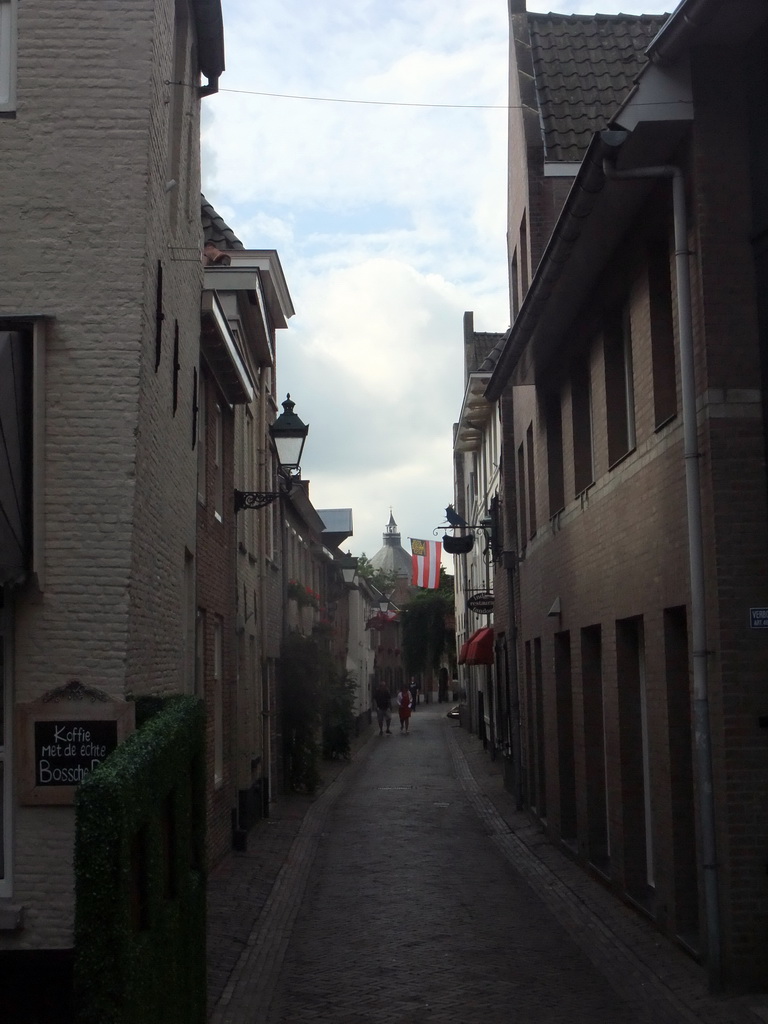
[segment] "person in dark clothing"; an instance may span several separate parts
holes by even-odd
[[[379,728],[379,734],[383,735],[384,724],[386,724],[386,732],[390,734],[391,714],[391,695],[388,687],[384,681],[381,681],[374,692],[374,700]]]
[[[415,679],[412,677],[409,686],[409,690],[411,695],[412,701],[412,708],[414,708],[418,702],[419,687]]]

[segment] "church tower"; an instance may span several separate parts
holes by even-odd
[[[410,583],[412,568],[412,556],[406,552],[401,545],[401,536],[391,511],[390,519],[382,538],[383,545],[370,561],[373,568],[388,572],[395,572],[398,577],[406,577]]]

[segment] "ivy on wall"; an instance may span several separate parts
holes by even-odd
[[[79,785],[76,796],[75,881],[76,894],[74,995],[76,1024],[144,1024],[156,1020],[168,1024],[206,1024],[204,707],[196,697],[172,697]]]
[[[289,789],[299,792],[314,793],[320,780],[318,765],[320,754],[327,759],[350,756],[351,740],[355,727],[354,707],[355,687],[354,679],[347,673],[342,673],[335,665],[322,635],[310,638],[297,633],[289,633],[283,641],[280,663],[282,722],[286,783]]]

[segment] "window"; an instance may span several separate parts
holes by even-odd
[[[174,336],[172,376],[172,408],[174,417],[178,407],[178,389],[180,365],[179,360],[180,339],[179,332],[179,323],[177,319],[174,322]]]
[[[197,423],[197,474],[198,500],[202,506],[206,504],[207,480],[206,448],[207,440],[206,417],[207,404],[206,399],[206,379],[201,372],[198,378],[198,400]]]
[[[584,748],[586,783],[587,838],[589,861],[605,873],[609,867],[610,841],[608,826],[608,766],[606,758],[606,740],[604,711],[602,633],[600,624],[581,629],[581,669],[582,677]]]
[[[11,786],[10,715],[10,680],[6,678],[10,668],[10,659],[8,655],[8,638],[9,630],[4,598],[5,590],[0,586],[0,896],[11,896],[10,883],[11,830],[10,826]]]
[[[223,782],[223,762],[224,758],[223,727],[224,710],[223,703],[223,652],[222,648],[223,638],[223,627],[221,618],[217,615],[214,620],[213,629],[213,713],[214,739],[214,781],[217,786]]]
[[[185,693],[196,692],[196,615],[195,592],[195,564],[194,555],[185,546],[184,557],[182,620],[182,640],[184,655],[184,680],[183,689]]]
[[[604,362],[609,466],[613,466],[635,447],[634,383],[633,379],[630,318],[628,309],[611,311],[606,319],[604,334]]]
[[[549,497],[549,513],[550,519],[563,509],[565,505],[564,488],[564,477],[561,398],[559,393],[545,395],[545,406],[548,481]]]
[[[206,617],[203,609],[197,607],[195,623],[195,655],[194,678],[194,694],[204,700],[205,694],[205,635]]]
[[[648,286],[652,360],[655,425],[657,429],[676,415],[677,409],[674,339],[669,247],[664,241],[650,244],[648,251]]]
[[[0,583],[9,581],[28,570],[35,572],[40,590],[44,589],[44,459],[43,450],[45,434],[45,319],[41,317],[29,320],[19,317],[0,318],[0,379],[6,387],[0,412],[0,568],[6,571],[0,574]]]
[[[675,921],[677,934],[687,938],[694,949],[699,930],[698,905],[699,883],[695,839],[696,831],[691,712],[690,664],[686,607],[664,609],[664,640],[668,739],[666,757],[675,768],[671,775],[670,787],[673,815],[672,835],[673,849],[673,876],[675,899]]]
[[[571,377],[574,474],[575,493],[577,497],[592,484],[594,479],[590,368],[586,359],[582,359],[573,366]]]
[[[650,776],[651,755],[648,721],[648,703],[646,685],[643,620],[639,618],[616,621],[616,669],[619,686],[619,735],[621,747],[622,805],[624,836],[624,874],[627,891],[643,904],[648,897],[654,885],[653,840]]]
[[[163,302],[163,267],[162,263],[159,259],[157,263],[156,286],[155,319],[155,372],[158,371],[161,359],[162,347],[162,327],[165,316]]]
[[[566,631],[554,635],[554,657],[558,767],[560,807],[560,838],[565,841],[575,842],[577,831],[577,804],[572,669],[570,642],[570,633]]]
[[[510,273],[510,285],[511,299],[512,319],[515,320],[519,312],[520,305],[519,288],[519,275],[517,251],[515,251],[511,260]]]
[[[528,494],[529,518],[529,537],[534,538],[537,529],[534,454],[533,427],[532,422],[527,429],[526,436],[527,458]]]
[[[216,402],[214,416],[214,510],[216,518],[222,520],[223,508],[223,451],[224,447],[223,436],[223,413],[220,405]]]
[[[17,31],[16,24],[17,0],[0,0],[0,114],[7,113],[12,114],[16,106],[16,65]]]
[[[524,299],[529,287],[529,278],[528,269],[529,259],[528,248],[527,219],[524,212],[521,223],[520,234],[521,293]]]
[[[524,447],[521,443],[517,451],[518,514],[520,531],[520,550],[524,551],[526,547],[528,538],[527,515],[525,459]]]

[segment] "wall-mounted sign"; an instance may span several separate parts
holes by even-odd
[[[34,754],[35,786],[76,785],[117,747],[117,720],[77,720],[34,721]]]
[[[466,603],[469,610],[481,614],[492,614],[494,609],[494,594],[490,592],[477,592],[470,595],[467,599]]]
[[[750,627],[754,629],[768,629],[768,607],[754,607],[749,609],[750,615]]]
[[[134,727],[134,704],[127,702],[104,700],[97,701],[63,700],[59,702],[44,701],[17,706],[17,731],[19,755],[20,799],[24,804],[68,804],[73,802],[76,786],[115,749]]]

